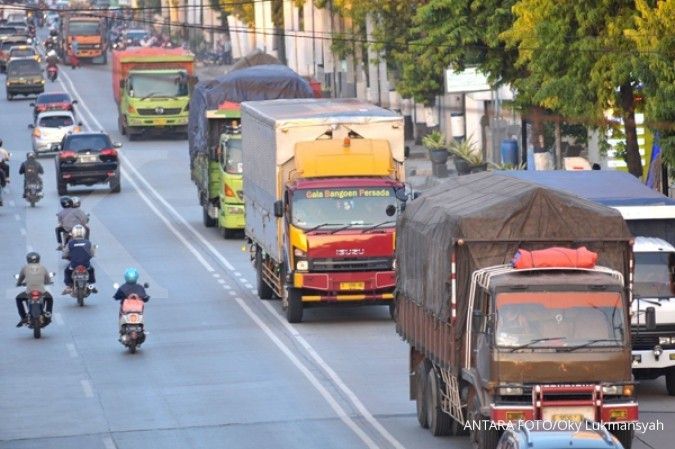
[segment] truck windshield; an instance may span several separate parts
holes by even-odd
[[[182,76],[178,73],[156,73],[138,74],[131,75],[129,83],[129,92],[132,97],[140,98],[169,97],[184,96],[188,95],[186,77]]]
[[[74,21],[69,22],[69,34],[73,36],[93,36],[100,34],[99,22],[85,21],[80,22]]]
[[[633,290],[634,296],[642,298],[658,298],[671,297],[675,295],[675,254],[663,252],[635,252],[635,263],[634,286]]]
[[[350,228],[367,227],[384,222],[389,222],[389,226],[381,226],[381,228],[391,227],[395,226],[395,217],[388,215],[391,210],[396,210],[397,201],[393,187],[358,187],[314,189],[302,189],[294,192],[292,202],[292,224],[300,228],[307,229],[323,225],[322,229],[340,228],[349,225]]]
[[[224,168],[227,173],[234,174],[239,174],[243,173],[242,150],[242,140],[237,138],[232,138],[221,141],[225,151],[224,156]]]
[[[615,347],[623,345],[624,337],[624,317],[622,295],[618,292],[596,291],[539,291],[537,292],[507,292],[499,293],[496,298],[496,321],[495,338],[497,346],[509,348],[522,347],[534,348],[551,347],[563,349],[581,346],[596,347]]]

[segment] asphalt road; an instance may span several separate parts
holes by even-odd
[[[11,187],[4,192],[5,206],[0,209],[0,233],[3,245],[0,260],[0,283],[6,291],[0,319],[0,448],[168,449],[173,448],[395,448],[400,449],[469,448],[467,438],[435,438],[417,425],[413,402],[408,400],[408,346],[398,338],[386,307],[323,309],[306,310],[303,324],[288,325],[277,301],[260,301],[254,291],[254,273],[240,240],[225,241],[215,230],[203,228],[195,189],[190,180],[187,141],[158,138],[132,143],[117,133],[116,108],[112,96],[110,67],[88,66],[78,69],[62,68],[59,80],[46,86],[48,91],[67,90],[79,100],[78,115],[89,129],[104,129],[124,144],[122,193],[111,195],[105,187],[76,188],[84,210],[91,214],[92,241],[100,246],[95,262],[99,292],[81,309],[72,298],[61,297],[63,263],[57,255],[53,232],[58,204],[53,161],[45,157],[45,198],[32,209],[21,198],[18,165],[30,148],[31,109],[28,100],[7,101],[0,92],[0,136],[13,154]],[[57,272],[55,319],[38,341],[27,328],[16,329],[13,276],[22,266],[27,249],[39,251],[47,268]],[[117,341],[117,304],[111,297],[127,266],[135,266],[151,287],[145,316],[149,337],[137,355],[128,354]],[[675,399],[665,395],[664,381],[644,381],[639,387],[642,420],[664,422],[664,430],[640,435],[633,448],[672,449],[675,439]]]

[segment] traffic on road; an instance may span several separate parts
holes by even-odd
[[[417,191],[406,181],[405,121],[398,113],[362,100],[322,98],[303,77],[284,65],[252,64],[207,80],[195,55],[122,16],[99,17],[62,9],[41,12],[37,8],[29,15],[4,9],[0,29],[0,66],[5,87],[0,95],[0,232],[5,238],[0,273],[6,296],[0,326],[4,354],[0,369],[0,448],[258,448],[485,449],[544,448],[669,449],[675,436],[675,252],[672,224],[674,201],[618,173],[493,171],[453,177],[429,190]]]

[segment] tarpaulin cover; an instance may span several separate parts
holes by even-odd
[[[189,148],[191,159],[198,153],[207,151],[207,140],[206,111],[217,108],[224,101],[236,102],[296,98],[311,98],[313,93],[308,83],[299,75],[291,69],[283,65],[259,65],[230,72],[213,80],[197,83],[190,99],[188,128],[189,136]]]
[[[559,191],[547,189],[540,186],[495,172],[477,174],[457,177],[435,187],[409,203],[397,224],[397,259],[398,263],[397,294],[415,302],[441,320],[447,322],[450,314],[451,262],[454,250],[457,267],[457,326],[454,331],[456,339],[460,336],[464,325],[471,275],[477,269],[509,263],[519,248],[530,250],[547,248],[553,246],[579,247],[584,246],[599,254],[599,264],[618,270],[625,275],[628,265],[630,232],[618,211]],[[465,240],[462,245],[454,245],[458,239]]]
[[[522,249],[518,250],[512,261],[513,267],[517,269],[556,267],[585,268],[589,269],[595,267],[598,258],[598,254],[589,250],[585,247],[581,247],[576,249],[560,247],[553,247],[540,250],[529,251]]]
[[[239,70],[248,67],[259,65],[282,64],[280,60],[274,56],[264,52],[257,48],[245,56],[241,58],[231,67],[230,71]]]

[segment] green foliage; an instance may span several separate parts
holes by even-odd
[[[450,144],[448,149],[452,154],[466,161],[472,166],[477,166],[485,163],[482,153],[472,142],[472,138],[470,138],[460,141],[453,140]]]
[[[422,144],[429,150],[447,150],[447,144],[446,140],[444,136],[441,132],[437,131],[433,131],[422,138]]]

